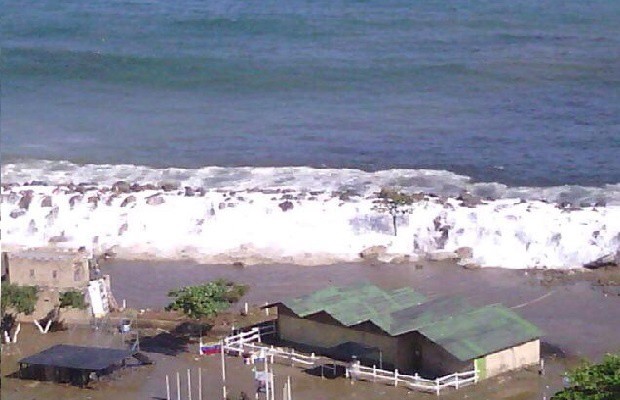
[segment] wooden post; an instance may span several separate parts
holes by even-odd
[[[458,371],[455,375],[455,385],[456,385],[455,387],[458,391],[459,387],[459,378]]]
[[[180,375],[178,371],[176,375],[177,379],[177,400],[181,400],[180,383]]]
[[[436,378],[435,382],[436,388],[436,394],[438,397],[440,393],[439,378]]]
[[[244,308],[245,314],[247,315],[249,311],[248,303],[246,302],[245,301]]]
[[[373,382],[377,381],[376,380],[376,365],[373,364]]]
[[[265,307],[265,315],[268,316],[269,316],[269,308]],[[266,306],[270,303],[266,302],[265,305]]]
[[[187,370],[187,380],[188,396],[188,400],[192,400],[191,383],[191,375],[189,367]]]
[[[166,375],[166,400],[171,400],[170,393],[169,377],[170,376]]]
[[[397,386],[398,384],[398,369],[395,369],[394,374],[394,386]]]
[[[202,378],[201,367],[199,367],[198,370],[198,400],[202,400]]]

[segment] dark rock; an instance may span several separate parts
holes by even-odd
[[[73,208],[77,202],[78,202],[82,199],[82,195],[74,195],[76,196],[72,196],[69,200],[70,207]]]
[[[20,208],[27,210],[29,210],[28,209],[33,197],[33,195],[32,191],[26,191],[22,197],[20,199],[18,204]]]
[[[95,205],[96,206],[98,205],[99,197],[97,196],[90,196],[89,198],[88,196],[87,202]]]
[[[226,208],[226,203],[222,202],[220,204],[219,202],[218,208],[221,210]]]
[[[52,207],[52,197],[48,195],[44,197],[41,202],[41,207]]]
[[[481,204],[482,204],[482,202],[480,198],[471,194],[471,193],[467,192],[463,192],[460,196],[457,197],[457,200],[461,201],[461,205],[465,207],[468,207],[473,208]]]
[[[360,252],[359,256],[363,259],[368,259],[375,260],[381,255],[385,254],[387,251],[387,247],[382,245],[375,245],[377,246],[372,246],[365,249]]]
[[[318,196],[324,193],[324,191],[309,191],[310,195],[314,196]]]
[[[157,193],[146,198],[146,204],[151,205],[159,205],[165,203],[165,199],[160,195],[162,194]]]
[[[125,207],[132,203],[135,203],[136,201],[136,197],[132,195],[126,197],[121,204],[121,207]]]
[[[473,257],[473,249],[470,247],[461,247],[457,249],[456,249],[455,253],[462,259],[468,259]]]
[[[238,267],[245,267],[245,264],[243,262],[237,261],[235,262],[233,262],[233,266]]]
[[[294,206],[292,202],[287,200],[277,205],[281,208],[281,209],[284,213],[285,212],[294,208]]]
[[[120,236],[125,232],[127,231],[128,227],[128,223],[125,223],[121,225],[118,232],[118,236]]]
[[[236,207],[236,203],[228,203],[227,206],[228,208],[232,208]]]
[[[594,207],[606,207],[606,203],[605,200],[598,200],[594,205]]]
[[[29,184],[32,186],[48,186],[48,183],[43,181],[38,180],[34,180]]]
[[[179,186],[177,182],[162,182],[160,186],[160,188],[166,192],[168,192],[176,190],[180,187]]]
[[[200,197],[204,197],[206,193],[206,190],[202,187],[200,187],[197,192]]]
[[[184,195],[187,197],[192,197],[196,194],[195,193],[194,189],[188,186],[186,186]]]
[[[10,217],[15,219],[27,213],[26,212],[24,209],[18,209],[10,212]]]
[[[130,191],[133,192],[140,192],[144,190],[142,186],[137,183],[134,183],[130,185]]]
[[[88,187],[84,186],[78,186],[75,188],[75,192],[82,194],[84,194],[88,189]]]
[[[159,188],[155,185],[151,183],[145,184],[143,188],[146,190],[158,190]]]
[[[591,262],[584,265],[584,268],[591,269],[596,269],[604,267],[615,267],[620,266],[620,249],[614,253],[610,253],[599,258]]]
[[[116,181],[118,182],[114,183],[111,190],[116,193],[128,193],[131,191],[131,187],[129,183],[125,181]]]

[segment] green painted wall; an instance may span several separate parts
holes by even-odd
[[[481,380],[485,379],[487,374],[486,367],[486,357],[482,357],[482,358],[475,359],[474,364],[475,368],[478,372],[478,379]]]

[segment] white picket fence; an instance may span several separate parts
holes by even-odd
[[[314,366],[318,359],[314,354],[308,355],[297,352],[293,349],[286,349],[262,344],[262,337],[276,333],[275,325],[266,325],[268,326],[256,327],[248,331],[229,336],[223,339],[224,350],[230,354],[237,355],[249,354],[254,358],[268,358],[272,364],[276,359],[280,361],[289,361],[291,365],[300,364],[306,366]]]
[[[412,375],[399,374],[398,370],[391,371],[379,369],[376,366],[370,367],[363,366],[356,362],[347,367],[346,376],[352,379],[379,382],[396,386],[401,385],[416,390],[434,393],[438,395],[446,388],[453,388],[458,389],[476,383],[478,379],[476,369],[464,372],[459,372],[432,380],[423,378],[416,374]]]

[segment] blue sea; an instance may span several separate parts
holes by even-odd
[[[603,188],[620,182],[620,2],[613,0],[410,1],[392,0],[268,1],[120,0],[0,0],[1,82],[1,155],[3,168],[11,164],[11,171],[45,167],[54,172],[66,165],[134,165],[153,168],[254,167],[300,166],[373,172],[397,169],[448,171],[476,182],[496,182],[511,186],[546,187],[567,185]],[[19,179],[5,170],[3,180]]]

